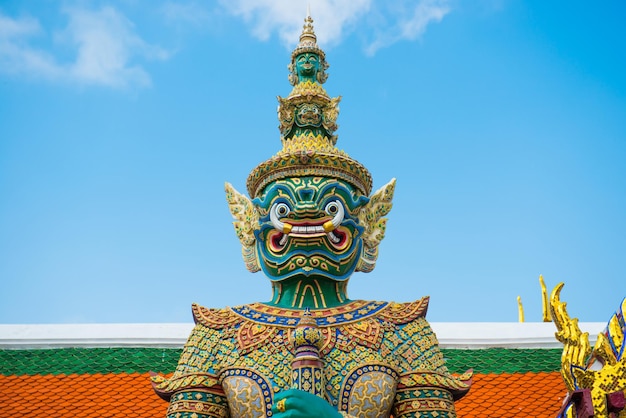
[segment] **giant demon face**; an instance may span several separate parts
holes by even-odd
[[[374,269],[378,253],[378,247],[385,235],[387,215],[391,208],[395,182],[395,178],[373,194],[369,198],[356,191],[354,187],[345,181],[326,177],[310,176],[285,178],[269,183],[258,197],[252,200],[236,191],[230,184],[226,183],[226,195],[234,221],[235,230],[242,244],[242,254],[247,268],[252,272],[263,270],[272,281],[280,281],[296,276],[320,276],[343,282],[355,271],[369,272]]]
[[[255,232],[258,258],[262,269],[273,281],[279,281],[298,275],[310,276],[311,275],[322,276],[341,281],[346,280],[354,271],[359,260],[363,243],[361,238],[364,228],[359,225],[357,214],[361,207],[370,200],[366,197],[357,195],[353,187],[343,181],[320,177],[295,177],[276,181],[268,185],[261,196],[252,201],[260,213],[259,224],[260,228]]]

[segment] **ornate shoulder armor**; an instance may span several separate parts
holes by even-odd
[[[429,300],[429,296],[426,296],[416,301],[403,303],[389,303],[386,308],[379,313],[380,318],[397,325],[403,325],[414,321],[418,318],[422,318],[426,316]]]
[[[194,303],[192,306],[193,317],[196,324],[201,324],[211,329],[217,330],[221,330],[225,328],[231,327],[240,319],[230,308],[218,309],[207,308]]]
[[[192,309],[195,325],[184,347],[176,369],[172,376],[168,378],[155,374],[151,378],[155,391],[164,399],[175,401],[173,394],[191,389],[196,390],[211,391],[219,393],[221,389],[214,359],[221,349],[223,344],[233,338],[230,334],[240,319],[229,309],[209,309],[193,303]],[[180,396],[175,399],[179,400]]]

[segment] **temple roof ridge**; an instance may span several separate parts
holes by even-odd
[[[194,325],[194,323],[154,323],[46,324],[0,324],[0,349],[37,349],[75,347],[91,348],[98,347],[142,347],[181,348],[185,343]],[[525,348],[561,348],[562,344],[554,338],[554,327],[553,323],[533,322],[429,322],[438,337],[440,347],[454,349],[508,348],[512,349]],[[589,333],[592,345],[595,341],[595,337],[607,326],[605,322],[580,322],[580,327]]]

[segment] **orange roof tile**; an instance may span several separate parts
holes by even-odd
[[[70,417],[164,417],[168,405],[155,395],[151,387],[148,373],[99,374],[20,375],[0,376],[0,416],[55,417],[59,418]],[[464,418],[483,417],[555,417],[566,393],[559,372],[531,373],[477,374],[469,394],[457,403],[458,416]]]
[[[456,403],[458,417],[498,417],[502,418],[513,417],[555,417],[564,399],[566,392],[562,379],[559,372],[539,372],[541,373],[487,374],[478,374],[474,376],[472,387],[468,395]]]
[[[51,417],[59,418],[70,417],[164,417],[168,406],[152,390],[148,370],[168,374],[173,371],[180,356],[181,349],[121,348],[66,348],[35,350],[0,350],[0,416]],[[558,371],[560,367],[560,350],[546,349],[508,349],[494,348],[478,350],[444,349],[443,353],[452,372],[461,373],[471,364],[475,371],[471,391],[457,405],[458,416],[463,418],[482,417],[555,417],[566,393],[565,386]]]
[[[148,373],[119,373],[121,374],[21,375],[0,376],[0,417],[14,416],[35,417],[109,417],[164,417],[168,405],[156,396],[151,386]]]

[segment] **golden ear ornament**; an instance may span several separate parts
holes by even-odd
[[[374,269],[378,254],[378,247],[385,235],[387,218],[384,217],[390,212],[392,206],[392,201],[396,183],[395,178],[372,194],[368,203],[362,207],[358,215],[359,223],[364,227],[363,238],[363,250],[361,258],[357,266],[356,271],[369,272]]]
[[[259,228],[259,214],[256,208],[248,197],[240,193],[229,183],[225,183],[225,187],[226,197],[230,211],[234,219],[233,224],[237,235],[242,245],[242,254],[247,269],[251,272],[255,272],[260,271],[259,261],[256,252],[254,231]]]

